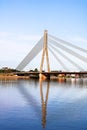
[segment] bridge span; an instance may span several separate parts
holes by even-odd
[[[51,76],[56,76],[57,77],[61,75],[62,77],[66,77],[68,75],[69,76],[73,75],[77,76],[78,74],[79,77],[83,77],[86,76],[87,78],[87,71],[81,72],[73,72],[63,71],[65,72],[61,71],[57,71],[59,72],[56,71],[54,72],[41,72],[43,73],[37,72],[16,72],[15,74],[19,76],[24,76],[35,77],[39,78],[39,74],[45,75],[44,76],[48,79],[50,79]]]

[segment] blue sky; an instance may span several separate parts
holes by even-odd
[[[9,66],[7,67],[15,68],[26,55],[30,50],[37,42],[42,35],[44,30],[47,29],[50,34],[51,34],[67,41],[73,42],[87,48],[87,0],[0,0],[0,68],[4,66]]]

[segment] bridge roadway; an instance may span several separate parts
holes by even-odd
[[[67,75],[72,75],[72,74],[81,76],[84,75],[82,76],[86,75],[87,77],[87,71],[81,72],[83,71],[79,72],[73,72],[63,71],[65,72],[61,71],[53,71],[49,72],[42,72],[41,74],[47,77],[48,78],[50,78],[52,76],[57,76],[61,74],[63,75],[64,73],[65,77]],[[40,72],[16,72],[15,74],[19,76],[28,76],[35,77],[33,76],[38,77],[39,77]]]

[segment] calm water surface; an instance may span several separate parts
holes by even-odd
[[[33,80],[29,79],[30,80],[0,80],[0,130],[51,130],[87,130],[87,79],[67,79],[66,81],[62,80],[58,80],[46,81],[41,82],[37,80]]]

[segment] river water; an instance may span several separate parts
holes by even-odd
[[[0,130],[51,130],[87,130],[87,79],[85,78],[83,79],[65,79],[67,80],[62,79],[56,80],[46,81],[32,80],[34,79],[24,80],[0,80]]]

